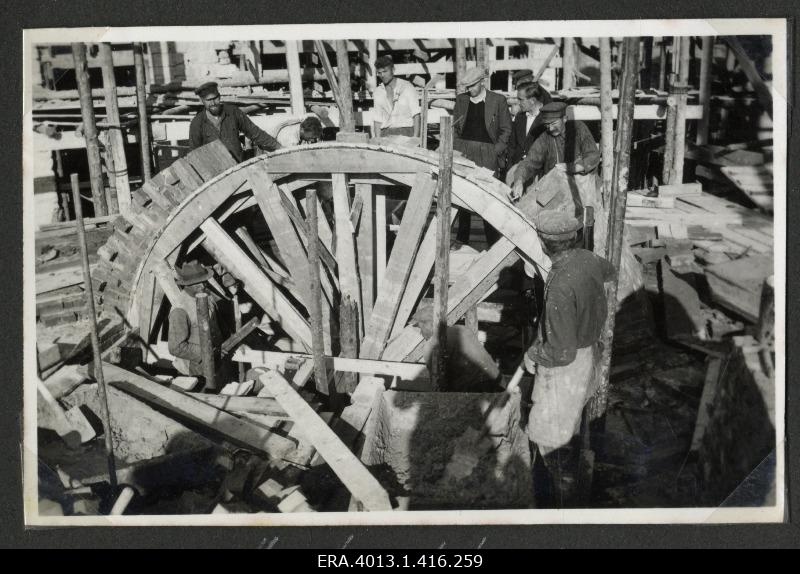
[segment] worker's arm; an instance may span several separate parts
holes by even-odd
[[[191,323],[188,314],[184,309],[174,307],[169,316],[168,351],[176,357],[188,360],[194,362],[202,362],[202,357],[200,346],[190,341]]]
[[[512,199],[518,199],[523,194],[526,183],[537,175],[541,174],[544,166],[544,161],[546,150],[547,139],[547,134],[543,134],[537,138],[531,146],[526,157],[519,162],[517,166],[512,187]]]
[[[575,131],[576,151],[576,156],[575,160],[568,168],[568,172],[581,174],[590,173],[594,171],[600,163],[601,157],[598,147],[587,126],[581,122],[575,122],[574,127]]]
[[[414,130],[414,137],[420,137],[421,135],[421,118],[420,114],[416,114],[418,115],[413,116]],[[423,144],[425,143],[424,141]]]
[[[263,150],[268,151],[274,151],[282,148],[281,144],[274,138],[253,123],[251,119],[240,109],[236,107],[234,112],[239,130],[243,133],[256,145]]]
[[[189,135],[190,145],[193,150],[203,145],[202,126],[202,117],[199,115],[205,113],[204,109],[194,118],[190,124]]]
[[[577,325],[576,308],[574,297],[571,292],[555,289],[551,286],[547,298],[538,338],[527,352],[529,359],[538,364],[548,368],[568,365],[575,359],[577,348]]]

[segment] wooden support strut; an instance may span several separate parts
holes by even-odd
[[[602,174],[603,182],[603,198],[604,206],[608,205],[612,186],[614,155],[613,126],[613,110],[611,64],[611,38],[603,37],[599,39],[600,45],[600,71],[601,129]]]
[[[108,214],[108,208],[104,188],[96,123],[89,79],[88,66],[85,43],[72,43],[72,50],[81,106],[81,113],[87,152],[95,216],[103,216]],[[80,195],[75,200],[80,201]]]
[[[622,249],[633,125],[633,115],[635,103],[635,93],[639,64],[639,37],[626,37],[625,41],[625,57],[623,63],[623,73],[620,88],[620,104],[619,127],[617,133],[617,146],[618,154],[614,167],[613,185],[609,208],[608,236],[606,242],[606,255],[617,271],[607,294],[608,308],[602,341],[604,345],[598,374],[600,378],[598,388],[589,408],[591,420],[597,419],[603,416],[607,407],[611,351],[615,321],[617,292]]]
[[[435,261],[433,318],[434,341],[431,365],[433,389],[444,389],[447,385],[447,313],[449,280],[450,226],[452,181],[453,139],[450,116],[442,118],[438,185],[437,196],[437,208],[436,257]]]
[[[321,300],[322,295],[320,280],[319,256],[317,242],[313,240],[316,235],[318,224],[317,202],[316,191],[312,186],[306,189],[306,201],[308,221],[308,235],[311,239],[308,244],[308,272],[310,283],[310,298],[308,307],[310,315],[312,332],[312,342],[315,383],[317,391],[332,397],[336,389],[330,387],[324,359],[324,345]]]
[[[147,114],[146,85],[142,43],[134,43],[133,48],[136,82],[136,94],[138,113],[139,130],[138,137],[140,146],[141,160],[144,181],[147,182],[152,178],[152,158],[150,144],[149,124]]]
[[[100,43],[100,54],[102,61],[102,71],[107,119],[107,123],[115,127],[110,127],[108,133],[108,139],[114,167],[113,173],[108,176],[114,179],[119,210],[123,214],[128,213],[131,207],[131,194],[125,150],[125,138],[122,128],[115,126],[120,126],[120,116],[117,95],[117,90],[111,45],[107,43]]]

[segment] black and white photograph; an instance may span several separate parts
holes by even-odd
[[[23,48],[24,374],[24,509],[26,526],[189,525],[220,526],[783,522],[785,515],[785,390],[787,83],[786,19],[534,21],[26,29]]]

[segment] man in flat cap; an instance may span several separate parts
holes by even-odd
[[[189,136],[191,148],[195,149],[218,139],[222,141],[237,161],[241,162],[244,158],[244,154],[240,139],[240,133],[244,133],[256,146],[266,151],[274,151],[282,147],[277,140],[254,124],[250,118],[239,108],[232,104],[222,102],[217,83],[213,82],[207,82],[194,90],[205,107],[193,119],[190,125]]]
[[[505,167],[507,146],[511,133],[511,119],[506,98],[485,88],[484,83],[486,72],[479,66],[468,70],[464,75],[462,83],[467,92],[457,95],[453,115],[454,140],[453,148],[478,165],[497,173]],[[459,216],[457,239],[466,244],[469,240],[471,214],[463,209]],[[498,239],[499,233],[490,225],[484,224],[485,232],[490,246]]]
[[[548,210],[540,213],[535,224],[544,251],[550,258],[552,265],[545,285],[543,310],[538,322],[536,339],[524,356],[526,370],[535,375],[527,430],[533,454],[539,451],[555,485],[556,504],[567,507],[574,492],[579,450],[569,446],[580,429],[582,410],[596,390],[595,365],[601,354],[598,343],[601,337],[607,312],[604,283],[613,280],[616,271],[611,263],[587,250],[576,247],[577,233],[582,225],[570,212]]]
[[[552,102],[542,107],[540,115],[548,133],[539,136],[531,146],[525,159],[520,162],[515,172],[510,198],[516,201],[524,192],[525,186],[534,179],[546,174],[557,165],[562,167],[568,174],[583,174],[594,173],[600,161],[601,156],[597,145],[587,126],[581,121],[566,121],[566,104],[559,102]]]
[[[203,358],[200,345],[199,326],[196,309],[196,296],[200,293],[207,293],[206,282],[213,276],[213,272],[195,260],[176,268],[176,282],[181,289],[182,300],[183,305],[173,305],[169,315],[168,350],[175,357],[174,366],[181,374],[189,376],[203,376]],[[210,293],[208,299],[212,345],[216,350],[223,341],[219,324],[218,297]],[[218,371],[221,364],[217,363]]]
[[[393,135],[400,135],[412,137],[420,137],[421,113],[418,95],[413,85],[409,82],[394,75],[394,64],[391,56],[380,56],[375,63],[376,73],[382,83],[374,90],[373,125],[373,137],[379,137]]]

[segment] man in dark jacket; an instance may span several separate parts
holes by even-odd
[[[221,102],[217,82],[207,82],[195,90],[205,108],[195,116],[191,122],[189,131],[191,148],[195,149],[218,139],[222,141],[238,162],[244,161],[244,154],[240,140],[240,133],[244,133],[256,146],[266,151],[274,151],[282,147],[274,138],[254,124],[250,118],[235,105]]]
[[[513,183],[513,174],[511,170],[516,164],[527,156],[528,151],[538,136],[545,132],[545,127],[540,114],[540,109],[551,101],[549,93],[537,83],[531,82],[517,86],[517,96],[520,107],[520,112],[514,119],[508,150],[508,158],[509,174]]]
[[[466,92],[457,95],[453,115],[454,140],[453,147],[468,159],[496,174],[505,167],[505,157],[511,130],[511,119],[506,98],[485,88],[484,83],[486,73],[483,68],[477,67],[468,70],[465,74],[462,82]],[[463,210],[459,216],[457,239],[463,243],[467,243],[469,238],[471,214]],[[499,233],[486,223],[484,226],[489,244],[497,240]]]
[[[571,442],[580,429],[582,411],[597,389],[596,366],[601,355],[600,342],[607,313],[607,304],[604,283],[613,280],[616,271],[611,263],[589,251],[575,246],[580,222],[571,214],[561,211],[542,211],[535,224],[545,253],[550,257],[552,264],[545,287],[544,306],[537,328],[537,337],[525,355],[525,369],[535,375],[527,432],[534,453],[539,452],[555,483],[559,506],[568,506],[575,491],[575,474],[577,467],[577,449],[570,449]]]

